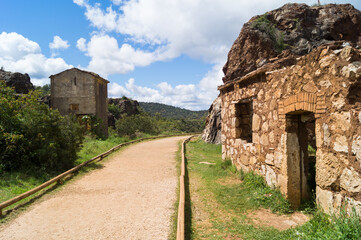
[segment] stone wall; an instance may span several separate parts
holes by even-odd
[[[94,115],[101,119],[104,125],[103,128],[103,133],[106,137],[108,134],[108,120],[107,97],[107,85],[108,81],[102,78],[98,74],[80,70],[76,68],[73,68],[51,76],[51,102],[52,108],[58,109],[62,115],[66,115],[73,114],[78,116],[85,115]]]
[[[315,145],[316,150],[316,195],[317,201],[322,208],[329,212],[347,201],[349,205],[356,205],[361,210],[361,64],[361,50],[349,46],[343,47],[339,45],[326,45],[315,49],[309,54],[298,59],[295,65],[267,72],[261,68],[232,83],[220,87],[222,102],[222,158],[230,158],[238,169],[253,170],[264,176],[268,184],[279,188],[289,199],[295,207],[308,198],[310,190],[308,179],[311,171],[308,167],[312,156],[308,156],[307,145]],[[251,121],[241,117],[237,114],[241,102],[251,102],[253,110]],[[252,125],[251,139],[249,140],[240,137],[245,130],[241,127],[243,120]]]

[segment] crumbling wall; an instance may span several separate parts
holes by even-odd
[[[316,154],[316,198],[320,206],[328,212],[345,202],[349,205],[357,206],[361,211],[361,103],[360,99],[361,67],[361,50],[336,44],[318,47],[308,55],[299,58],[295,65],[268,72],[261,68],[232,83],[220,87],[222,102],[222,158],[230,158],[238,169],[253,170],[264,176],[268,184],[279,188],[290,200],[294,206],[298,206],[305,195],[307,168],[304,151],[300,146],[303,140],[291,128],[300,127],[289,119],[298,118],[298,124],[307,124],[307,114],[314,114],[314,135],[310,137],[315,139],[317,149]],[[237,117],[237,104],[245,100],[252,101],[253,106],[252,123],[252,140],[248,141],[239,137],[241,133],[240,121]],[[309,132],[306,126],[303,131]]]

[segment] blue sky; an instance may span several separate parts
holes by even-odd
[[[28,73],[35,85],[49,84],[49,76],[72,67],[76,67],[95,72],[111,81],[108,87],[108,97],[120,97],[124,95],[140,101],[159,102],[193,110],[207,109],[218,94],[217,86],[222,84],[222,67],[225,63],[228,51],[239,33],[243,24],[253,16],[280,7],[289,1],[275,0],[276,1],[263,0],[150,0],[1,0],[2,13],[0,15],[0,65],[7,70]],[[361,9],[361,0],[343,1],[321,1],[322,4],[329,3],[352,3],[357,9]],[[316,0],[293,2],[315,4]]]

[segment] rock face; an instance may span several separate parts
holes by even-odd
[[[119,112],[117,112],[116,117],[113,113],[109,112],[108,115],[108,126],[116,127],[115,126],[115,122],[122,117],[122,115],[126,114],[129,116],[137,114],[139,114],[139,105],[138,101],[124,98],[111,98],[109,99],[108,100],[108,104],[113,104],[117,107],[119,108]]]
[[[30,78],[28,74],[22,74],[18,72],[13,73],[2,70],[0,70],[0,80],[4,80],[7,86],[12,87],[15,89],[16,93],[21,94],[27,94],[30,90],[34,90],[34,87],[30,80]]]
[[[256,16],[244,25],[238,37],[234,43],[229,53],[227,62],[223,68],[225,76],[222,81],[225,83],[235,80],[265,65],[270,64],[282,66],[291,65],[295,64],[295,58],[310,53],[312,49],[321,45],[335,41],[344,41],[354,47],[361,46],[361,13],[350,4],[337,5],[333,4],[311,7],[305,4],[287,4],[280,8],[269,12],[262,16]]]
[[[205,142],[215,144],[220,144],[221,142],[221,98],[217,97],[212,104],[208,111],[208,115],[206,121],[206,125],[202,135],[202,138]]]

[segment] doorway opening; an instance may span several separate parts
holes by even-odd
[[[314,113],[305,111],[296,111],[286,115],[287,148],[287,174],[288,178],[287,191],[287,195],[290,202],[294,208],[298,208],[303,202],[312,200],[315,195],[316,183],[315,179],[316,173],[315,167],[316,161],[316,151],[315,120]]]

